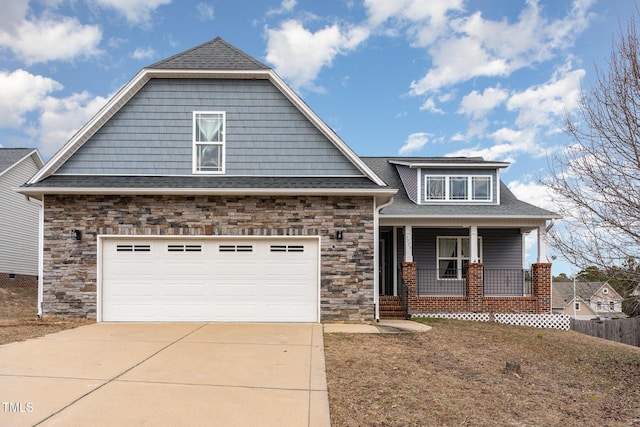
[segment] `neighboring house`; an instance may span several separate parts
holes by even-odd
[[[606,282],[576,282],[574,303],[574,291],[573,282],[554,282],[553,287],[553,299],[552,304],[553,312],[559,314],[567,314],[579,320],[614,318],[625,318],[628,316],[622,312],[622,308],[623,298]]]
[[[46,165],[20,192],[43,200],[43,275],[41,309],[44,315],[85,316],[104,321],[145,321],[182,320],[229,321],[368,322],[378,318],[383,297],[402,301],[404,311],[451,311],[550,312],[550,269],[543,240],[548,221],[556,215],[517,200],[501,182],[498,174],[507,164],[475,159],[359,158],[273,70],[218,38],[143,69],[108,102]],[[530,271],[523,271],[524,233],[539,230],[538,261]],[[430,270],[423,280],[422,268]]]
[[[38,246],[39,238],[38,231],[40,204],[37,200],[30,200],[15,191],[33,177],[35,173],[43,167],[43,161],[37,150],[30,148],[0,148],[0,286],[17,285],[28,286],[37,284],[39,251]]]

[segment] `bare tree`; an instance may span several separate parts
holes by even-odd
[[[640,256],[640,41],[636,33],[636,17],[631,19],[626,30],[620,30],[618,40],[614,41],[607,71],[596,68],[596,81],[592,88],[582,90],[578,114],[574,116],[567,115],[567,131],[574,143],[550,160],[550,177],[543,181],[554,195],[558,213],[564,216],[564,223],[550,232],[550,243],[570,262],[582,268],[593,266],[618,278],[629,281],[631,286],[640,281],[640,269],[624,267],[636,264]]]

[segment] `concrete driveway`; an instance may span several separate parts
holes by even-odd
[[[23,426],[104,426],[125,425],[174,426],[178,425],[265,426],[330,426],[323,345],[322,324],[256,324],[174,323],[143,324],[139,323],[98,323],[32,340],[0,346],[0,425]]]

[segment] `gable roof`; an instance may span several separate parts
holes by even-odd
[[[29,148],[0,148],[0,176],[9,171],[14,166],[19,163],[24,159],[32,155],[39,169],[42,167],[44,163],[37,149]]]
[[[142,69],[138,74],[115,94],[100,111],[75,134],[27,184],[34,184],[52,175],[129,101],[150,80],[154,78],[176,79],[185,78],[218,79],[260,79],[270,81],[338,150],[366,177],[381,187],[386,185],[324,121],[270,68],[217,37],[217,38]]]
[[[589,302],[603,287],[609,284],[606,282],[583,282],[577,281],[575,290],[577,299]],[[555,281],[553,285],[553,303],[554,307],[558,307],[561,305],[556,305],[563,301],[567,304],[573,300],[573,282],[559,282]],[[611,294],[612,300],[622,300],[622,298],[610,285]]]
[[[255,70],[262,69],[267,70],[271,67],[267,66],[231,45],[219,37],[200,45],[150,65],[148,68],[161,69],[198,69],[221,70]]]
[[[405,162],[403,158],[391,157],[363,157],[363,159],[390,187],[399,189],[391,205],[381,210],[381,218],[387,217],[408,218],[486,218],[509,219],[528,219],[539,220],[559,218],[557,214],[522,201],[516,198],[504,183],[500,182],[500,205],[465,204],[463,209],[458,205],[453,204],[447,205],[418,205],[410,199],[396,168],[396,164],[403,164],[409,162],[417,164],[426,164],[431,162],[435,159],[437,163],[441,163],[446,158],[411,158]],[[491,167],[496,162],[485,162],[479,158],[472,158],[466,159],[452,158],[452,164],[464,163],[469,164],[482,164],[486,167]]]

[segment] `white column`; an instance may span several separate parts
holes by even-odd
[[[548,263],[547,250],[547,243],[546,238],[547,230],[546,225],[538,226],[538,237],[537,235],[538,250],[537,263]]]
[[[475,263],[479,262],[478,249],[478,227],[474,225],[469,227],[470,247],[470,262]]]
[[[405,226],[404,239],[405,237],[405,246],[404,244],[405,252],[404,261],[407,262],[413,262],[412,238],[412,226]]]

